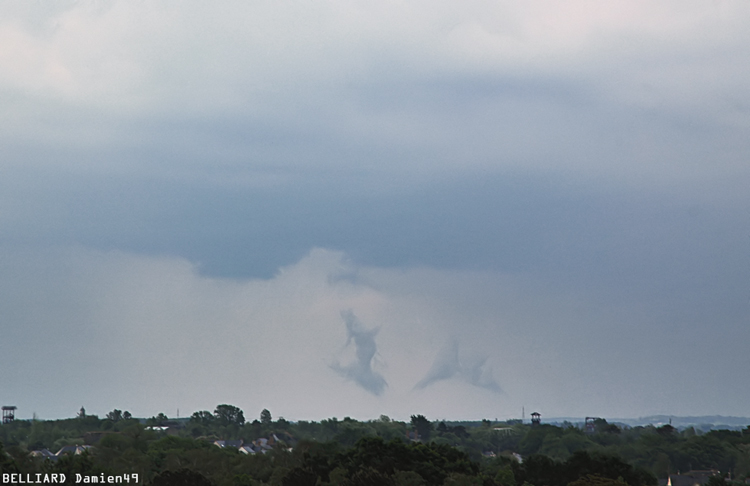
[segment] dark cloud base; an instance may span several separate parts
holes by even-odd
[[[526,273],[576,286],[596,282],[596,287],[616,287],[622,295],[691,294],[707,291],[703,282],[711,281],[717,299],[734,298],[750,273],[746,259],[746,235],[750,228],[750,218],[741,211],[718,210],[661,196],[572,189],[566,182],[512,174],[462,178],[449,183],[415,186],[412,190],[366,191],[364,181],[343,178],[329,181],[291,182],[270,189],[184,182],[162,178],[76,176],[61,173],[27,181],[17,200],[26,215],[6,223],[2,243],[24,245],[81,245],[97,249],[115,249],[144,254],[181,256],[197,264],[203,275],[233,278],[271,277],[280,267],[297,261],[315,246],[342,250],[360,264],[388,267],[419,266]],[[18,191],[15,187],[0,183],[9,194]]]

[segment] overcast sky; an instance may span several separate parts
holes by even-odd
[[[348,1],[82,1],[32,2],[17,0],[0,4],[0,403],[18,406],[18,417],[73,417],[81,406],[100,416],[117,407],[139,416],[182,416],[230,402],[255,419],[263,408],[290,420],[423,414],[432,419],[520,418],[522,409],[552,416],[638,417],[653,414],[750,416],[750,55],[750,3],[743,1],[463,1],[424,0]]]

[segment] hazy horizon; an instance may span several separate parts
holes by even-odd
[[[612,424],[620,424],[631,427],[652,425],[659,426],[666,424],[673,425],[677,428],[688,428],[692,426],[712,426],[712,429],[720,429],[724,426],[734,428],[743,428],[750,427],[750,417],[713,415],[693,416],[680,416],[665,414],[660,414],[640,417],[554,416],[548,417],[540,415],[541,423],[556,425],[568,423],[583,425],[588,418],[603,419]],[[390,420],[409,423],[412,416],[398,417],[393,417],[383,414],[377,417],[352,417],[348,415],[300,419],[293,417],[274,416],[272,412],[272,420],[284,419],[291,423],[308,422],[315,422],[319,423],[325,420],[335,419],[340,421],[351,419],[363,422],[374,421],[379,421],[386,417]],[[531,425],[531,413],[525,413],[524,417],[513,417],[509,418],[489,417],[480,418],[426,417],[430,422],[462,423],[471,422],[482,423],[485,419],[494,423],[519,422],[526,425]],[[15,420],[32,420],[49,421],[79,419],[80,409],[76,414],[66,417],[40,417],[33,413],[31,417],[24,417],[16,413]],[[201,412],[197,410],[192,412],[176,411],[173,416],[162,411],[169,421],[189,421],[194,412]],[[253,415],[243,409],[243,415],[247,424],[260,419],[260,413]],[[103,414],[92,413],[89,409],[84,409],[86,416],[95,416],[102,420],[106,419],[108,413],[116,409],[116,407]],[[147,421],[157,416],[131,416],[135,420]],[[212,413],[212,410],[204,410]]]

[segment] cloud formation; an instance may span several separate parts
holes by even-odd
[[[459,347],[458,340],[453,339],[439,351],[431,367],[422,379],[414,386],[414,390],[420,390],[430,386],[440,381],[458,377],[470,384],[497,393],[502,393],[501,388],[492,375],[492,371],[487,365],[487,357],[466,358],[464,363],[459,362]]]
[[[682,318],[680,331],[662,325],[662,317],[679,315],[670,303],[638,300],[629,303],[605,294],[579,293],[520,275],[430,268],[392,269],[357,264],[341,252],[317,249],[267,279],[233,279],[202,276],[197,266],[184,259],[74,248],[54,250],[0,246],[0,306],[3,310],[3,338],[0,342],[0,369],[11,370],[0,377],[5,401],[19,406],[19,417],[73,417],[81,405],[100,416],[117,407],[141,416],[209,409],[219,403],[233,403],[253,415],[266,408],[279,415],[301,420],[348,416],[367,419],[383,414],[404,419],[417,412],[430,417],[519,417],[523,406],[540,409],[550,416],[584,416],[593,410],[604,416],[636,416],[659,412],[670,398],[672,413],[698,415],[716,410],[715,393],[727,397],[721,413],[740,416],[749,392],[744,387],[728,387],[720,380],[705,380],[705,400],[689,395],[695,377],[720,376],[723,369],[747,366],[743,345],[750,339],[750,329],[728,319],[717,320],[708,328],[701,326],[700,300]],[[695,360],[692,353],[676,352],[700,340],[702,351],[716,357],[709,362]],[[367,328],[361,321],[385,323],[377,328]],[[673,343],[674,352],[665,354],[664,342]],[[377,363],[387,363],[387,377]],[[338,357],[334,372],[329,356]],[[357,274],[356,279],[334,277]]]
[[[748,235],[750,231],[750,104],[750,3],[745,1],[637,0],[542,2],[417,0],[406,2],[229,0],[218,4],[194,1],[33,2],[12,0],[0,3],[0,307],[0,389],[26,410],[59,417],[82,406],[105,413],[115,407],[146,415],[232,403],[301,419],[352,415],[505,417],[524,406],[559,414],[741,413],[750,396],[730,378],[750,368],[742,343],[748,342]],[[726,408],[717,411],[715,401],[680,397],[699,378],[708,397],[721,395]],[[340,309],[354,309],[363,322],[384,323],[371,330],[345,312],[348,345],[341,351]],[[699,343],[712,362],[699,362],[690,351]],[[187,372],[200,392],[177,387]],[[39,401],[27,383],[37,383],[50,394]],[[101,396],[90,396],[91,383],[101,384]],[[144,397],[140,413],[129,397]]]
[[[453,339],[450,343],[442,348],[437,355],[432,365],[424,377],[415,385],[414,389],[422,389],[438,381],[452,378],[460,372],[460,366],[458,360],[458,342]]]
[[[330,367],[335,371],[346,378],[353,381],[362,388],[375,395],[381,395],[387,386],[385,379],[381,374],[373,370],[373,364],[377,354],[377,346],[375,342],[375,337],[378,332],[378,328],[367,330],[355,315],[351,309],[341,311],[341,316],[344,321],[347,332],[347,339],[346,346],[350,346],[353,342],[355,350],[355,358],[350,364],[344,365],[334,362]]]
[[[35,139],[72,153],[67,163],[78,168],[113,166],[126,172],[136,167],[140,174],[183,168],[182,177],[275,183],[281,178],[333,168],[353,173],[416,175],[409,183],[474,171],[506,169],[565,171],[637,184],[645,174],[665,185],[676,178],[715,177],[717,169],[742,170],[732,156],[733,147],[747,148],[743,135],[746,128],[747,68],[749,8],[741,2],[693,3],[608,2],[604,7],[577,0],[554,6],[541,2],[456,5],[448,1],[365,5],[325,1],[314,4],[228,1],[220,6],[193,2],[177,7],[169,2],[142,4],[116,0],[105,5],[77,2],[21,4],[9,1],[0,7],[0,84],[7,121],[0,121],[0,139],[46,165]],[[713,147],[711,169],[692,162],[706,142]],[[709,129],[718,123],[724,129],[718,141]],[[122,157],[122,150],[145,157]]]

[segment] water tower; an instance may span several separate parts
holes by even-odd
[[[2,406],[2,424],[8,424],[14,421],[15,410],[18,408],[15,406]]]

